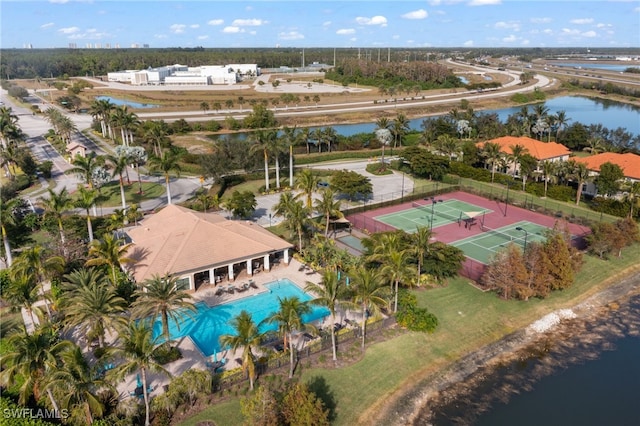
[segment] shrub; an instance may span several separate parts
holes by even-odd
[[[385,165],[380,162],[374,162],[376,163],[371,163],[366,166],[366,171],[375,175],[386,175],[394,173]]]
[[[171,347],[167,345],[161,345],[154,351],[153,358],[155,361],[162,365],[175,361],[182,358],[182,355],[180,351],[177,347]]]
[[[398,311],[396,314],[396,320],[399,325],[412,331],[429,332],[433,332],[436,328],[438,324],[437,317],[433,314],[429,313],[426,308],[421,308],[417,306],[417,299],[415,295],[403,289],[401,289],[399,293],[398,305],[399,305]]]

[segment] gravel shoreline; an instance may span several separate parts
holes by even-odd
[[[508,362],[519,356],[518,352],[536,343],[548,339],[550,334],[561,330],[565,336],[571,334],[569,327],[562,327],[575,319],[584,321],[597,318],[603,315],[603,309],[609,304],[621,301],[640,293],[640,271],[634,269],[630,274],[616,283],[569,309],[560,309],[540,319],[524,329],[515,332],[498,341],[471,353],[447,368],[422,380],[395,398],[393,403],[385,408],[378,419],[377,424],[400,425],[411,425],[426,408],[428,403],[435,401],[444,391],[448,391],[447,398],[455,398],[456,392],[453,388],[457,385],[463,386],[465,381],[481,368],[495,366]]]

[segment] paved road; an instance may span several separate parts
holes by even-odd
[[[28,136],[27,144],[38,161],[53,161],[53,190],[58,191],[65,187],[71,192],[75,190],[80,181],[77,176],[64,174],[71,166],[42,136],[51,128],[49,124],[41,115],[33,115],[31,110],[15,105],[3,90],[0,96],[5,103],[11,106],[18,117],[20,126]],[[375,200],[393,193],[400,197],[403,189],[407,192],[413,188],[413,181],[398,173],[385,176],[373,176],[366,172],[366,161],[340,162],[315,166],[321,168],[350,169],[369,177],[372,182]],[[398,108],[412,107],[440,103],[445,99],[449,101],[455,99],[470,99],[507,96],[513,93],[533,90],[538,87],[545,87],[553,82],[540,74],[535,85],[496,92],[481,93],[473,92],[462,92],[445,95],[426,96],[424,100],[396,104]],[[276,109],[275,116],[315,115],[320,111],[324,114],[331,114],[389,108],[389,104],[372,105],[371,101],[325,105],[319,109],[314,107],[288,108]],[[277,224],[281,219],[270,215],[272,208],[279,200],[280,194],[257,196],[258,205],[253,219],[262,225]],[[172,199],[176,202],[183,202],[190,198],[201,185],[197,178],[173,178],[171,184]],[[138,114],[140,119],[161,118],[169,121],[183,117],[188,120],[202,120],[202,111],[187,112],[143,113]],[[91,151],[101,154],[107,153],[109,149],[95,144],[78,131],[72,137],[73,141],[81,142]],[[93,118],[86,114],[75,114],[60,110],[74,121],[79,131],[90,127]],[[152,210],[167,204],[166,195],[158,199],[144,202],[140,205],[143,210]],[[511,80],[502,87],[509,88],[518,85],[518,73],[507,71],[490,70],[511,76]],[[47,181],[41,180],[42,188],[28,196],[34,204],[40,196],[46,195]],[[35,96],[28,100],[44,111],[51,106],[42,98]],[[142,175],[142,180],[163,182],[162,178]],[[283,82],[278,89],[264,89],[285,92],[289,83]],[[240,109],[228,111],[235,114],[239,119],[244,115]],[[137,179],[136,171],[130,170],[131,181]],[[486,71],[488,69],[468,66],[475,71]],[[111,211],[115,208],[103,208],[102,215]],[[322,90],[318,84],[309,91]],[[147,89],[166,90],[166,88],[147,87]],[[197,117],[187,117],[192,114]]]

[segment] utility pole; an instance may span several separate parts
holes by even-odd
[[[390,48],[388,48],[388,55],[387,62],[390,62]]]

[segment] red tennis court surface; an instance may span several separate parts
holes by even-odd
[[[511,205],[505,206],[504,202],[495,201],[461,191],[449,193],[438,195],[437,199],[448,200],[455,199],[479,206],[493,211],[484,215],[484,225],[489,228],[495,229],[525,221],[531,222],[552,229],[560,219]],[[386,207],[348,216],[347,219],[352,223],[353,227],[370,233],[375,233],[396,230],[392,226],[375,220],[376,216],[412,209],[412,201],[398,205]],[[434,228],[433,232],[435,240],[446,243],[450,243],[483,233],[480,225],[468,227],[454,222],[450,224]],[[460,274],[477,281],[484,271],[485,265],[467,257]],[[579,243],[583,237],[591,230],[586,226],[571,223],[567,223],[568,229],[574,237],[574,243]]]

